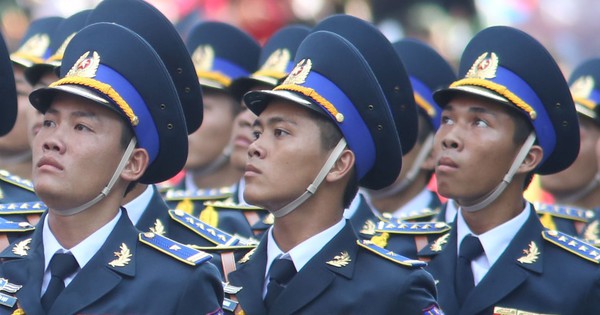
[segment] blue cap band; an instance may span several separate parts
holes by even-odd
[[[245,77],[251,74],[250,72],[227,60],[222,58],[215,57],[211,70],[206,70],[212,72],[220,72],[228,77],[233,80],[240,77]]]
[[[433,116],[429,115],[431,114],[427,112],[427,109],[423,109],[425,110],[433,125],[435,130],[439,129],[440,124],[441,120],[441,109],[438,105],[433,98],[433,92],[430,88],[417,78],[410,76],[410,80],[414,93],[418,94],[422,98],[432,106],[435,112]]]

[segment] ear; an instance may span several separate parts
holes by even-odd
[[[131,156],[125,167],[121,173],[121,178],[126,181],[131,182],[138,180],[143,175],[145,171],[148,166],[149,160],[149,156],[146,150],[141,148],[135,148],[133,151]]]
[[[354,166],[355,160],[355,156],[353,152],[349,149],[345,149],[337,160],[332,168],[327,175],[325,179],[326,181],[333,182],[337,181],[345,177],[349,173],[351,172]]]
[[[536,168],[541,162],[543,157],[543,149],[538,145],[534,145],[529,151],[520,167],[518,168],[517,173],[525,174],[530,172]]]

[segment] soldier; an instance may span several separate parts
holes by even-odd
[[[187,130],[179,99],[173,83],[164,65],[150,45],[137,34],[117,24],[99,23],[85,28],[75,35],[66,49],[61,68],[60,79],[46,88],[34,91],[29,98],[32,104],[44,114],[44,125],[34,140],[33,153],[35,167],[33,172],[36,191],[48,207],[32,237],[15,243],[1,254],[0,274],[8,283],[14,296],[5,295],[0,312],[7,315],[18,307],[17,312],[34,314],[115,313],[169,314],[180,313],[219,313],[222,299],[222,287],[216,267],[206,261],[211,256],[154,233],[139,233],[120,206],[124,195],[138,181],[147,184],[165,180],[181,170],[187,155]]]
[[[284,82],[270,91],[251,91],[244,96],[245,103],[258,117],[254,124],[255,141],[249,147],[249,160],[245,174],[246,185],[244,195],[248,202],[269,210],[275,217],[274,226],[265,234],[256,250],[241,261],[238,269],[229,275],[230,284],[239,288],[235,296],[246,314],[286,314],[299,313],[350,314],[379,313],[425,314],[438,311],[435,299],[435,287],[430,276],[420,268],[422,264],[380,249],[367,241],[358,241],[352,226],[343,216],[343,212],[355,195],[359,184],[375,189],[389,185],[398,175],[401,165],[401,146],[386,99],[376,78],[359,51],[339,35],[324,30],[308,35],[298,49],[295,59],[296,65]],[[381,291],[392,287],[397,289]]]
[[[459,208],[452,230],[424,248],[419,254],[423,259],[431,259],[427,269],[438,282],[439,301],[446,314],[593,314],[600,313],[600,276],[598,266],[600,250],[560,232],[544,229],[537,216],[534,207],[523,199],[523,193],[534,174],[552,174],[567,168],[576,158],[579,145],[579,131],[576,113],[568,86],[558,66],[543,46],[530,36],[514,28],[499,26],[482,30],[468,44],[461,59],[460,79],[434,94],[435,101],[442,106],[442,123],[435,136],[436,156],[436,174],[439,194],[457,201]],[[565,287],[569,282],[578,284]]]

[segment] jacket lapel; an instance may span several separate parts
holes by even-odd
[[[296,274],[276,301],[269,313],[270,314],[291,314],[297,312],[323,293],[333,282],[336,277],[340,276],[350,279],[353,275],[358,247],[356,243],[357,238],[348,220],[344,228]],[[340,255],[344,252],[348,253],[348,259],[344,259],[346,264],[337,264],[340,266],[334,266],[327,263],[340,260],[333,258]]]
[[[155,185],[153,185],[153,194],[151,199],[149,203],[136,225],[136,228],[142,231],[150,231],[151,228],[154,229],[154,232],[161,235],[169,235],[168,224],[170,220],[168,213],[168,207],[160,195]],[[157,231],[157,226],[156,222],[157,218],[161,223],[163,231]]]
[[[243,288],[235,295],[240,303],[242,308],[246,314],[266,314],[266,310],[264,305],[262,296],[267,255],[267,236],[266,232],[257,248],[247,255],[252,255],[248,261],[239,265],[237,270],[230,273],[228,277],[231,284]]]
[[[137,240],[138,232],[129,220],[125,211],[121,211],[121,217],[116,226],[100,249],[77,275],[73,280],[58,297],[48,315],[57,314],[73,314],[82,310],[93,303],[98,301],[109,292],[119,285],[124,275],[130,277],[134,277],[135,273]],[[120,254],[121,259],[118,259],[116,252]]]
[[[543,228],[534,210],[531,210],[528,220],[524,224],[506,249],[479,284],[475,287],[471,293],[467,298],[460,313],[463,314],[476,314],[496,304],[503,298],[513,291],[527,279],[531,273],[540,274],[543,272],[543,247],[544,243],[541,236],[541,232]],[[537,249],[532,251],[531,243]]]

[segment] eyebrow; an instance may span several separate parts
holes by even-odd
[[[279,116],[274,116],[276,117],[272,117],[267,120],[266,125],[273,125],[279,123],[284,123],[282,122],[289,123],[295,125],[297,125],[297,123],[291,119],[287,119],[283,117]],[[262,121],[258,118],[253,122],[253,127],[262,127],[263,125]]]
[[[80,117],[86,118],[90,118],[98,121],[98,117],[95,113],[87,111],[75,111],[70,113],[70,116],[75,117],[82,118]],[[55,115],[60,113],[60,111],[55,109],[56,108],[49,108],[46,112],[46,114],[55,114]]]
[[[494,116],[496,116],[496,113],[484,107],[472,106],[470,108],[469,106],[468,112],[474,113],[487,114]],[[451,104],[447,104],[443,109],[443,111],[453,111],[454,109],[452,105]]]

